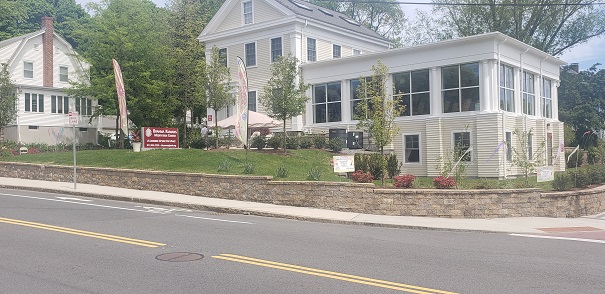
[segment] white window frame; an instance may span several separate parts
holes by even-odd
[[[514,67],[506,64],[501,64],[499,70],[500,79],[499,84],[499,99],[498,101],[499,109],[508,112],[515,112],[515,72]],[[506,74],[507,70],[510,70],[511,75],[509,80]],[[511,94],[511,97],[502,97],[503,93],[505,94],[507,93]],[[510,99],[510,103],[511,109],[508,109],[508,103]],[[510,88],[506,85],[510,82]],[[502,103],[504,99],[504,108]]]
[[[455,137],[456,134],[464,133],[468,133],[469,135],[469,147],[467,148],[472,148],[473,144],[473,133],[469,130],[453,130],[451,134],[451,150],[454,150],[456,142]],[[473,162],[473,155],[475,152],[475,150],[471,150],[469,153],[469,160],[459,160],[462,162]],[[458,159],[459,158],[454,159],[457,161]]]
[[[429,112],[424,114],[415,114],[418,115],[430,115],[430,107],[431,99],[430,101],[431,80],[430,69],[420,69],[416,70],[393,73],[392,76],[393,85],[393,89],[395,89],[395,75],[408,75],[409,84],[408,86],[410,90],[409,93],[393,93],[393,97],[400,97],[401,104],[404,102],[405,96],[409,96],[410,108],[406,107],[406,110],[398,116],[403,117],[414,116],[414,97],[423,94],[427,94],[429,95],[428,99],[429,103]],[[423,72],[428,71],[428,88],[426,91],[422,91],[414,92],[413,73]],[[407,111],[410,115],[404,115]]]
[[[219,48],[218,54],[219,54],[218,58],[220,63],[222,64],[226,67],[228,67],[228,48],[224,47],[226,48]],[[224,62],[223,64],[222,59],[221,52],[224,52]]]
[[[61,95],[51,95],[51,113],[54,114],[68,114],[69,112],[69,96]]]
[[[481,66],[479,62],[468,62],[470,63],[465,63],[449,65],[441,67],[441,97],[442,113],[446,114],[453,113],[458,113],[476,111],[480,111],[481,97],[481,79],[482,73]],[[476,65],[478,70],[477,75],[477,84],[469,86],[467,85],[463,85],[463,74],[462,67],[471,65]],[[445,88],[444,68],[452,68],[457,67],[457,78],[458,76],[457,86],[452,88]],[[446,105],[445,101],[446,97],[446,93],[456,91],[457,91],[458,104],[458,108],[456,111],[452,111],[446,112]],[[469,100],[463,94],[464,91],[469,90],[473,90],[476,89],[478,95],[477,102],[480,106],[470,104],[466,111],[464,108],[465,102]]]
[[[334,59],[337,58],[341,58],[342,56],[342,46],[337,44],[333,44],[332,49],[333,49],[332,51],[333,55],[332,53]],[[338,56],[336,56],[336,48],[338,48]]]
[[[333,81],[331,82],[322,83],[318,84],[314,84],[312,87],[312,91],[313,91],[311,100],[313,116],[313,124],[320,123],[324,123],[343,122],[343,110],[342,106],[343,100],[343,85],[342,81]],[[337,84],[340,86],[340,100],[334,101],[328,101],[328,91],[329,85],[334,85]],[[330,121],[329,118],[330,118],[328,108],[329,105],[333,105],[335,104],[340,104],[340,119],[338,120]],[[316,104],[315,89],[318,86],[323,86],[325,89],[325,98],[323,102],[317,103]],[[325,106],[325,122],[317,122],[316,109],[317,105],[321,105]]]
[[[307,37],[307,57],[307,61],[317,61],[317,39],[313,38]],[[310,40],[313,40],[313,50],[311,51],[309,46],[310,42]],[[313,52],[313,59],[310,58],[310,53]]]
[[[422,165],[423,156],[421,147],[422,137],[421,133],[404,133],[402,134],[403,150],[403,164],[408,165]],[[406,136],[418,136],[418,162],[408,162],[407,159],[406,152],[407,148],[406,143]]]
[[[361,49],[357,49],[353,48],[352,51],[352,55],[361,55],[363,53]]]
[[[242,21],[243,25],[253,24],[254,23],[253,2],[252,0],[246,0],[242,1]],[[248,12],[246,12],[246,4],[250,4],[250,11]],[[249,16],[249,18],[246,17]]]
[[[244,46],[244,53],[246,65],[246,67],[255,67],[257,64],[257,46],[256,42],[252,42],[248,43],[245,43]],[[248,58],[247,46],[249,45],[252,44],[254,48],[254,64],[250,65]]]
[[[276,62],[278,57],[281,56],[283,56],[283,38],[281,37],[270,38],[270,57],[271,63],[272,63]],[[280,45],[279,51],[279,55],[274,55],[273,40],[276,40],[279,39]]]
[[[44,94],[30,93],[25,93],[24,98],[24,111],[30,113],[44,113]],[[35,96],[35,110],[33,101]],[[29,99],[29,104],[28,102]]]
[[[79,114],[80,115],[86,115],[84,116],[92,115],[93,110],[92,99],[86,98],[77,98],[76,96],[75,101],[75,106],[76,110]],[[82,106],[84,106],[84,110],[83,108]],[[82,102],[85,101],[84,103]]]
[[[256,90],[253,90],[248,92],[248,108],[250,108],[250,101],[251,93],[254,93],[254,110],[249,109],[249,110],[257,112],[258,110],[258,94]]]
[[[536,75],[530,72],[523,71],[522,75],[522,79],[523,83],[521,88],[522,94],[522,113],[529,115],[535,115],[536,113],[535,106],[536,102],[535,93],[535,79]]]
[[[61,82],[65,82],[65,83],[69,82],[69,67],[67,66],[59,66],[59,81]],[[65,69],[65,74],[62,73],[62,70]]]
[[[542,79],[541,89],[542,109],[542,116],[548,118],[552,118],[553,109],[552,108],[552,84],[553,84],[551,79],[543,78]],[[545,89],[548,89],[548,93],[546,93]],[[547,100],[548,102],[548,108],[547,105]],[[548,88],[547,86],[548,83]]]
[[[34,62],[32,61],[23,61],[23,78],[26,79],[33,79],[34,77]],[[27,69],[27,66],[25,65],[31,65],[31,69]],[[30,75],[32,76],[28,76],[28,74]]]

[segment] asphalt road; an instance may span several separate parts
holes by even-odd
[[[461,232],[399,229],[318,223],[243,215],[224,214],[55,194],[0,189],[0,293],[452,293],[603,293],[605,286],[605,244],[565,240],[527,238],[499,233]]]

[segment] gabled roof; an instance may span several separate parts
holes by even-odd
[[[379,34],[371,30],[341,13],[300,0],[262,0],[285,14],[284,18],[291,17],[298,17],[304,20],[308,19],[323,23],[330,27],[337,27],[346,31],[362,35],[385,43],[392,44],[392,42]],[[216,29],[230,11],[240,1],[236,0],[226,0],[225,2],[213,17],[200,34],[198,38],[202,41]]]

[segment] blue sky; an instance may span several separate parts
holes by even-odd
[[[587,69],[597,62],[602,64],[601,69],[605,68],[605,37],[593,38],[589,42],[579,45],[578,45],[562,55],[559,58],[568,63],[579,63],[581,69]],[[405,5],[404,10],[409,19],[414,16],[414,9],[430,10],[431,6],[429,5]],[[168,0],[151,0],[157,5],[163,7]],[[97,2],[100,0],[76,0],[76,2],[84,5],[89,2]],[[412,2],[430,2],[430,0],[415,0]]]

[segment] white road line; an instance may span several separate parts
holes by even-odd
[[[597,240],[591,239],[575,238],[561,237],[555,236],[537,235],[517,234],[508,234],[511,236],[528,237],[533,238],[552,239],[561,240],[578,241],[585,242],[598,243],[605,244],[605,240]]]
[[[92,200],[76,198],[74,197],[56,197],[56,198],[64,200],[82,201],[88,202],[92,201]]]
[[[207,220],[217,221],[234,223],[247,224],[253,224],[255,223],[248,222],[236,221],[220,219],[211,218],[201,217],[191,216],[187,215],[183,215],[175,214],[175,216],[179,216],[191,218]]]

